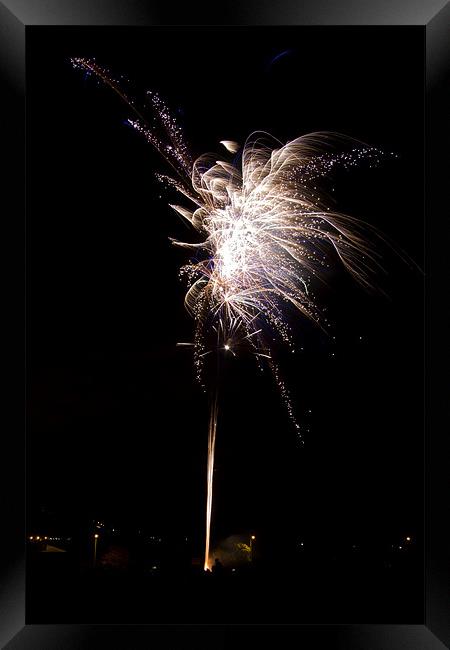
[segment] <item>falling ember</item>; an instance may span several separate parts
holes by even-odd
[[[253,354],[258,366],[270,368],[290,418],[301,438],[290,396],[271,351],[279,340],[294,348],[288,321],[289,308],[324,327],[326,323],[314,294],[314,289],[330,269],[340,265],[364,286],[371,286],[371,274],[379,268],[380,254],[366,235],[376,234],[374,229],[355,218],[337,212],[320,185],[322,179],[330,178],[336,167],[347,169],[366,161],[373,167],[383,155],[379,150],[341,135],[321,132],[305,135],[284,144],[262,131],[251,134],[242,146],[231,140],[221,141],[229,160],[222,160],[210,154],[192,159],[180,127],[158,94],[148,92],[151,114],[148,118],[107,69],[92,60],[74,57],[72,64],[103,82],[118,94],[134,114],[126,123],[147,140],[161,155],[172,169],[175,177],[160,174],[156,177],[171,191],[179,194],[184,205],[169,204],[201,237],[196,243],[172,240],[174,244],[192,252],[192,258],[180,271],[189,281],[184,304],[196,321],[193,349],[197,377],[202,383],[204,362],[212,350],[224,350],[236,357],[235,344]],[[213,487],[214,458],[218,410],[216,387],[210,415],[208,441],[205,570],[209,567],[209,556]]]

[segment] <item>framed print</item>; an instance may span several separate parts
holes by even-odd
[[[19,281],[11,313],[20,314],[13,330],[25,333],[16,350],[25,363],[25,423],[15,414],[15,428],[7,439],[5,567],[2,579],[2,642],[5,648],[172,647],[294,642],[313,647],[438,650],[450,644],[448,608],[448,550],[444,534],[446,485],[444,389],[439,377],[446,369],[442,310],[445,276],[445,87],[448,76],[448,4],[436,1],[421,7],[409,2],[346,4],[249,3],[216,9],[154,2],[16,2],[1,2],[2,83],[10,112],[4,124],[7,160],[8,241],[19,242],[10,266]]]

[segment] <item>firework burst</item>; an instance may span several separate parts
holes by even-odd
[[[337,134],[323,133],[308,134],[284,144],[264,132],[254,132],[242,145],[230,140],[221,141],[223,156],[207,154],[193,160],[185,142],[182,131],[161,97],[153,91],[147,94],[150,111],[148,116],[122,88],[121,83],[105,68],[92,60],[73,58],[73,65],[98,79],[117,92],[132,110],[134,116],[126,121],[161,154],[172,169],[173,175],[156,175],[169,191],[175,190],[181,197],[181,203],[171,203],[171,207],[191,225],[199,241],[171,241],[192,253],[191,259],[180,271],[187,279],[186,308],[196,321],[193,346],[197,376],[201,380],[205,357],[215,350],[234,354],[244,347],[253,354],[262,368],[266,364],[272,371],[292,422],[300,434],[290,397],[272,353],[274,338],[293,346],[287,314],[294,310],[323,327],[323,317],[314,293],[317,283],[324,279],[329,269],[341,264],[361,285],[370,286],[372,275],[378,264],[378,256],[367,235],[369,227],[357,219],[336,212],[332,201],[321,188],[321,181],[332,174],[336,167],[350,168],[363,160],[377,165],[382,155],[379,150]],[[209,545],[211,521],[214,457],[217,422],[217,393],[215,387],[210,419],[208,449],[205,569],[209,566]]]

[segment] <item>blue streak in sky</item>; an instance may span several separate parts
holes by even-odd
[[[288,49],[289,50],[285,50],[278,54],[270,61],[269,65],[271,65],[284,56],[291,53],[292,50]]]

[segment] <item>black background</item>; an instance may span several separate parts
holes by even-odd
[[[195,382],[190,353],[176,348],[176,342],[191,340],[193,325],[182,306],[184,289],[176,274],[185,254],[169,246],[168,236],[189,237],[189,232],[166,207],[167,200],[153,178],[153,171],[164,171],[164,165],[145,142],[121,123],[130,113],[111,92],[70,68],[69,56],[93,56],[119,74],[128,74],[139,97],[148,88],[159,90],[177,112],[195,155],[220,148],[219,139],[243,139],[254,129],[264,129],[284,141],[313,130],[336,130],[400,155],[379,169],[362,169],[342,176],[335,187],[339,208],[376,225],[422,266],[423,225],[422,156],[423,110],[422,31],[413,29],[256,28],[198,29],[67,29],[55,31],[32,29],[28,43],[28,144],[27,299],[28,327],[28,516],[30,529],[39,525],[45,510],[55,511],[68,527],[92,516],[103,516],[163,531],[193,535],[199,556],[202,552],[207,404]],[[255,531],[259,538],[275,538],[282,558],[298,536],[328,555],[341,543],[393,542],[408,534],[421,545],[423,473],[423,294],[421,274],[401,263],[384,250],[388,274],[380,279],[390,298],[366,294],[337,274],[327,299],[336,341],[302,323],[293,323],[304,351],[281,361],[302,425],[310,430],[300,448],[269,377],[260,378],[248,359],[226,364],[217,459],[214,533],[217,539],[238,532]],[[420,552],[414,565],[419,582],[423,572]],[[273,62],[275,56],[288,49],[290,53]]]

